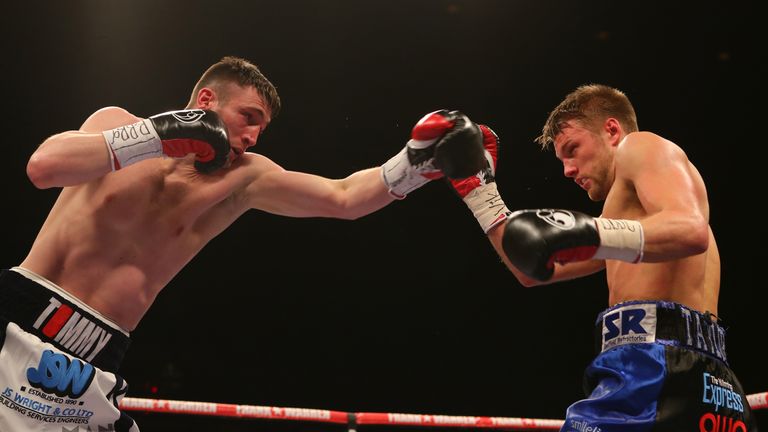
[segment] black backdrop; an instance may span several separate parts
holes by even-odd
[[[5,98],[3,161],[0,180],[3,220],[2,267],[16,265],[23,259],[59,190],[36,190],[25,176],[26,159],[47,135],[77,127],[93,111],[105,105],[119,105],[140,116],[183,107],[200,72],[224,55],[240,55],[255,62],[280,90],[285,108],[254,149],[287,168],[340,178],[356,170],[380,164],[402,147],[413,124],[425,113],[439,108],[459,109],[494,128],[503,141],[497,181],[509,208],[565,207],[597,214],[600,208],[563,175],[558,161],[533,143],[549,110],[580,83],[599,82],[622,88],[634,102],[642,129],[654,131],[680,144],[708,182],[712,226],[718,238],[723,264],[720,314],[730,328],[728,347],[731,363],[749,393],[768,390],[768,382],[755,346],[766,341],[759,326],[764,286],[756,280],[754,251],[765,238],[764,228],[754,228],[739,215],[733,193],[753,192],[738,178],[755,142],[745,133],[762,129],[744,118],[757,104],[758,80],[749,19],[754,13],[736,3],[668,2],[449,0],[370,2],[340,1],[92,1],[6,4],[2,30],[2,73]],[[464,205],[439,181],[380,211],[355,221],[283,218],[253,210],[208,245],[166,288],[133,334],[134,340],[121,372],[131,385],[130,396],[343,410],[562,418],[567,405],[581,396],[581,372],[592,356],[591,329],[595,314],[607,306],[604,274],[553,286],[525,289],[507,273]],[[142,430],[278,430],[280,424],[137,414]],[[327,430],[328,426],[305,425],[308,430]]]

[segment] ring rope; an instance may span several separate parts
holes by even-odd
[[[340,411],[304,408],[293,408],[187,401],[124,397],[119,404],[121,410],[194,415],[297,421],[306,421],[341,424],[348,424],[351,432],[356,425],[395,425],[408,426],[474,428],[528,430],[559,430],[564,420],[505,417],[462,416],[444,415],[358,412],[354,413]],[[768,409],[768,392],[747,395],[747,400],[753,410]]]
[[[760,393],[752,394],[746,396],[748,402],[750,406],[753,410],[768,409],[768,392],[764,392]]]

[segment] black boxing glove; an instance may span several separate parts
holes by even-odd
[[[450,178],[462,178],[474,175],[486,165],[481,130],[463,114],[457,111],[439,110],[426,115],[413,127],[411,138],[401,152],[382,165],[382,177],[390,192],[395,198],[402,199],[413,190],[432,180],[446,176]]]
[[[518,210],[509,215],[503,234],[502,245],[505,253],[514,266],[529,277],[542,281],[550,279],[554,271],[554,264],[597,259],[613,259],[636,263],[642,260],[644,240],[642,226],[639,221],[601,218],[594,218],[579,212],[555,209]]]
[[[434,164],[448,179],[461,179],[473,176],[487,165],[484,144],[484,136],[479,126],[470,121],[466,116],[458,111],[447,112],[447,118],[455,125],[435,144],[434,157]]]
[[[103,133],[112,158],[112,167],[113,171],[149,158],[168,156],[166,157],[182,158],[191,153],[195,154],[195,166],[198,171],[208,173],[216,170],[226,165],[229,159],[230,145],[226,127],[214,111],[194,109],[174,111],[159,114],[132,124],[105,131]]]
[[[486,234],[495,226],[504,221],[510,213],[498,191],[495,179],[496,168],[500,141],[495,132],[485,125],[479,125],[483,136],[483,142],[486,160],[485,167],[473,176],[462,179],[449,179],[449,183],[454,190],[462,199],[473,213],[481,227]]]

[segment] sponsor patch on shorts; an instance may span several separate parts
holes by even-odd
[[[653,304],[634,304],[617,308],[608,313],[603,316],[602,325],[602,337],[601,352],[620,345],[642,343],[653,343],[656,339],[657,315],[657,305]]]

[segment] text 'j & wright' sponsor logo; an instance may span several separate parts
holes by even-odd
[[[68,424],[61,430],[77,430],[77,426],[84,430],[93,431],[96,426],[89,424],[94,412],[90,410],[76,406],[64,407],[59,404],[52,404],[38,400],[35,398],[26,396],[25,389],[23,385],[18,393],[10,387],[6,387],[0,395],[0,408],[6,407],[41,424],[44,423],[61,423]],[[112,425],[100,426],[99,431],[113,431]],[[48,424],[45,430],[56,430],[54,426]],[[65,404],[75,403],[75,401],[70,399],[66,399]]]
[[[91,364],[83,362],[75,358],[70,360],[69,356],[46,349],[42,354],[37,368],[27,368],[27,379],[32,386],[63,397],[79,398],[89,386],[95,375],[95,369]]]
[[[733,385],[729,382],[714,376],[708,373],[703,373],[703,394],[702,401],[703,403],[715,406],[715,411],[718,411],[721,407],[744,413],[744,405],[740,394],[733,390]]]
[[[36,329],[41,329],[43,334],[58,343],[71,352],[89,362],[104,348],[112,336],[102,326],[80,314],[69,306],[52,297],[48,306],[40,315],[32,326]]]
[[[602,351],[620,345],[632,343],[650,343],[655,341],[656,323],[656,305],[649,304],[647,305],[638,305],[622,307],[604,315],[603,320],[602,333],[603,337],[602,342]]]

